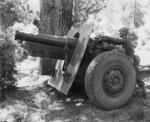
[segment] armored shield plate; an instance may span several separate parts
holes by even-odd
[[[70,30],[68,33],[67,37],[71,37],[72,39],[77,32],[80,35],[76,46],[71,59],[67,67],[67,73],[70,74],[66,76],[68,77],[67,80],[64,76],[64,72],[66,72],[63,70],[64,64],[64,60],[58,60],[56,64],[55,69],[56,71],[54,76],[50,76],[50,78],[48,84],[65,94],[67,95],[68,92],[74,80],[78,70],[86,48],[89,40],[89,35],[90,37],[93,27],[93,25],[88,25],[79,28]]]

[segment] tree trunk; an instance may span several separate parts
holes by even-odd
[[[47,34],[52,35],[63,36],[67,34],[70,29],[72,25],[72,16],[73,0],[40,0],[40,15],[39,32],[41,34]],[[41,59],[40,67],[41,69],[41,73],[44,75],[49,75],[49,69],[54,67],[56,62],[56,60],[43,58],[44,59]]]
[[[0,31],[1,29],[3,24],[2,23],[2,14],[0,10]]]

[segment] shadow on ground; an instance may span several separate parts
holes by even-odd
[[[90,103],[84,91],[80,92],[71,92],[66,96],[52,88],[46,85],[46,86],[39,87],[41,86],[24,87],[20,88],[17,90],[12,92],[8,92],[7,95],[7,99],[2,104],[1,102],[0,119],[3,122],[57,122],[115,122],[119,121],[118,122],[122,121],[127,122],[134,122],[139,121],[143,122],[150,121],[150,116],[149,118],[150,110],[150,104],[149,100],[146,100],[142,98],[142,93],[140,89],[138,87],[137,92],[137,94],[133,96],[127,104],[123,107],[122,108],[109,111],[105,111],[101,110]],[[150,88],[150,85],[146,87]]]
[[[149,122],[150,120],[150,101],[148,98],[147,100],[142,98],[142,93],[141,89],[137,88],[136,92],[133,96],[123,108],[108,111],[104,111],[98,108],[89,102],[89,101],[86,95],[85,91],[79,92],[71,92],[66,96],[59,92],[54,89],[46,84],[46,77],[42,77],[38,76],[36,71],[32,71],[32,75],[30,72],[22,72],[18,73],[18,77],[19,79],[17,84],[20,85],[18,89],[14,91],[6,91],[7,97],[5,101],[0,104],[0,122],[138,122]],[[146,83],[148,91],[150,91],[150,84],[148,84],[149,80],[147,80]]]

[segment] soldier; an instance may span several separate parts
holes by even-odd
[[[139,68],[140,60],[139,56],[134,55],[135,52],[134,51],[132,43],[130,39],[128,38],[129,34],[129,29],[127,28],[122,28],[118,31],[120,32],[120,37],[123,39],[117,39],[112,37],[104,36],[102,40],[105,44],[104,43],[105,47],[104,45],[105,48],[109,48],[109,44],[120,45],[122,45],[122,48],[124,48],[125,54],[130,57],[131,60],[135,67],[136,71],[137,81],[137,85],[138,83],[139,87],[141,87],[143,91],[143,97],[145,98],[149,98],[149,96],[148,96],[146,91],[144,82],[143,82],[141,77],[140,76],[139,72],[140,70]]]

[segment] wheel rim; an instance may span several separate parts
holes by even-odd
[[[112,97],[116,97],[120,95],[124,90],[123,90],[125,86],[126,82],[125,83],[126,79],[126,75],[124,71],[125,70],[123,70],[119,67],[114,67],[109,69],[105,72],[105,73],[102,80],[103,80],[103,86],[102,84],[105,93],[109,96]]]

